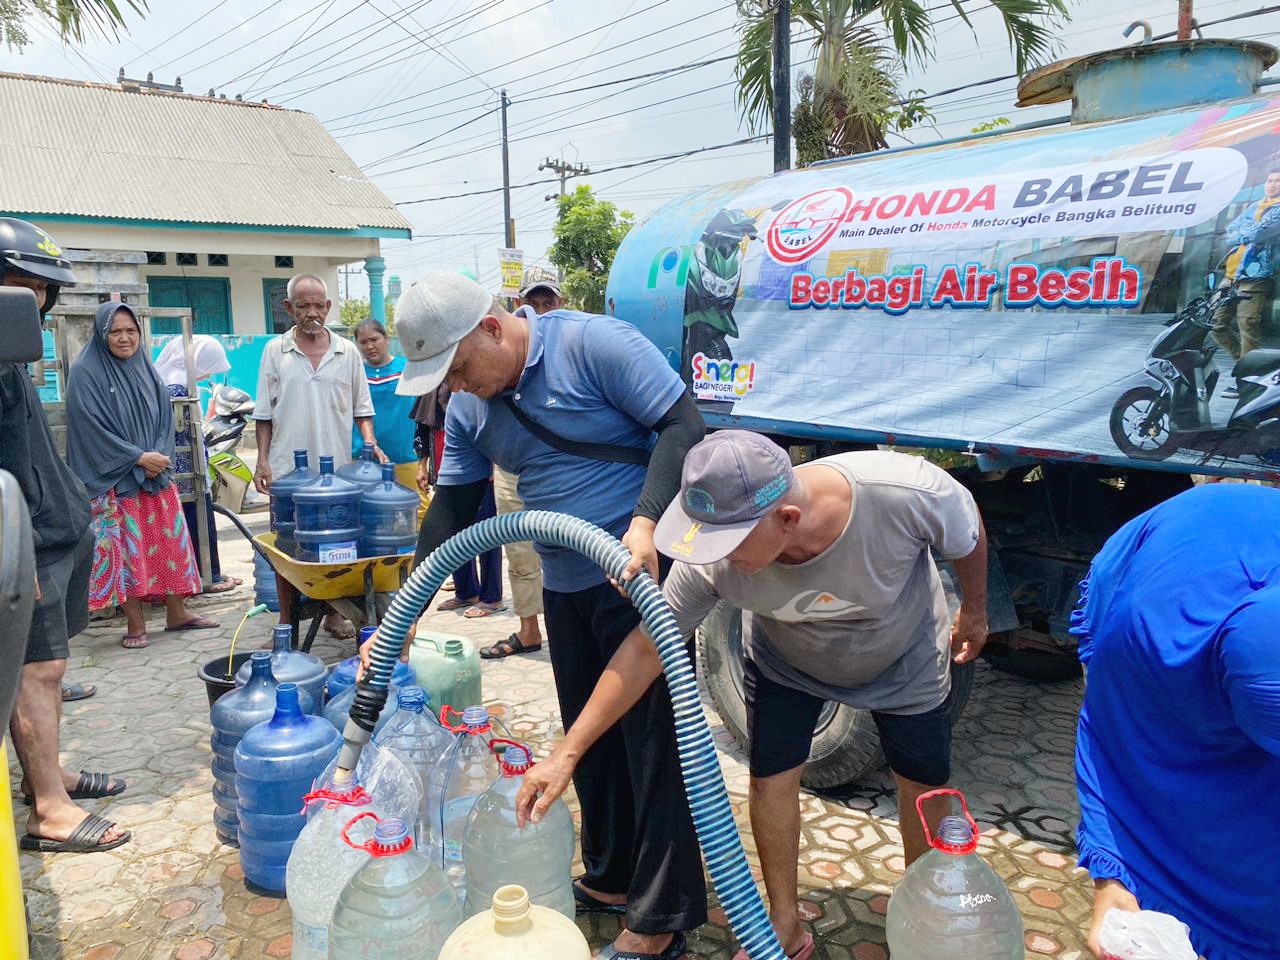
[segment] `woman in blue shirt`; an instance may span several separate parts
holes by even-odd
[[[375,411],[374,428],[377,445],[396,467],[396,479],[409,489],[417,489],[421,498],[420,517],[425,512],[427,501],[425,489],[419,479],[419,460],[414,448],[416,426],[412,413],[416,398],[397,394],[396,389],[406,363],[405,358],[391,355],[388,332],[381,322],[368,317],[357,325],[355,331],[356,342],[365,360],[365,371]],[[364,447],[358,430],[353,429],[353,457],[358,456]]]
[[[1182,494],[1137,517],[1115,534],[1094,560],[1073,620],[1081,660],[1087,667],[1086,691],[1078,727],[1076,765],[1081,813],[1078,835],[1079,861],[1095,881],[1095,904],[1088,946],[1099,956],[1098,931],[1106,911],[1148,909],[1173,915],[1190,927],[1193,946],[1209,960],[1275,960],[1280,954],[1280,848],[1275,835],[1280,792],[1280,490],[1241,484],[1209,484]]]

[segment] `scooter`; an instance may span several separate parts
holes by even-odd
[[[1207,276],[1208,295],[1196,299],[1174,316],[1150,345],[1144,372],[1156,385],[1142,385],[1126,391],[1112,406],[1109,432],[1124,456],[1145,460],[1165,460],[1182,448],[1203,452],[1203,463],[1215,456],[1253,456],[1271,465],[1280,465],[1280,349],[1254,349],[1242,357],[1232,369],[1239,397],[1225,424],[1213,424],[1210,404],[1220,377],[1214,358],[1218,348],[1210,336],[1215,312],[1249,296],[1230,283],[1219,286],[1215,273]],[[1252,276],[1257,269],[1252,245],[1244,254],[1238,276]]]
[[[239,513],[245,509],[247,496],[252,488],[253,472],[235,452],[241,440],[254,405],[253,398],[243,390],[223,384],[215,387],[211,402],[214,416],[203,424],[203,434],[211,477],[211,492],[214,503]]]

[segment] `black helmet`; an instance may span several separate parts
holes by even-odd
[[[27,221],[11,218],[0,218],[0,255],[3,259],[3,268],[46,280],[49,284],[42,313],[48,313],[56,302],[61,286],[75,286],[77,281],[69,260],[63,258],[63,251],[53,238],[41,228]]]

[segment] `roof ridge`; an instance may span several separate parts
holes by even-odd
[[[252,101],[222,96],[213,96],[159,89],[131,82],[127,85],[94,81],[6,71],[0,71],[0,80],[21,80],[139,95],[158,96],[191,101],[215,103],[235,106],[303,113],[307,112],[263,101]]]

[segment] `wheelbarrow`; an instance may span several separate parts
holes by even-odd
[[[334,563],[308,562],[291,557],[276,546],[276,533],[252,534],[235,514],[215,504],[215,511],[229,518],[251,545],[271,566],[277,575],[295,588],[300,595],[293,605],[291,619],[294,646],[309,653],[325,614],[331,608],[359,627],[377,626],[397,592],[407,579],[414,560],[413,554],[387,555]],[[298,647],[300,623],[310,619],[303,643]]]

